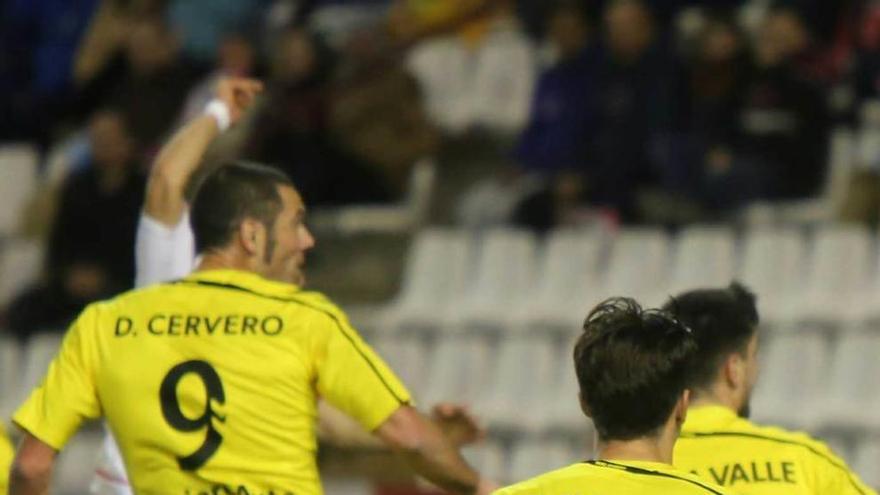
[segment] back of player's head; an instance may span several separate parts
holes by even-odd
[[[206,177],[197,190],[191,209],[191,223],[193,228],[197,252],[201,253],[211,249],[221,248],[228,245],[233,238],[234,233],[245,219],[257,219],[270,229],[283,205],[278,190],[279,186],[294,187],[292,182],[285,174],[274,168],[258,164],[239,162],[221,167]]]
[[[626,440],[655,435],[669,419],[687,386],[689,372],[696,345],[688,329],[664,312],[657,310],[643,310],[637,302],[628,298],[612,298],[600,304],[590,312],[584,324],[584,331],[578,340],[574,352],[574,361],[583,405],[593,420],[600,440]]]
[[[698,350],[692,375],[692,387],[698,390],[708,388],[713,384],[726,357],[735,352],[746,355],[749,341],[755,334],[759,320],[755,296],[747,288],[735,282],[728,287],[721,289],[702,289],[689,291],[671,298],[663,308],[691,329],[698,344]]]

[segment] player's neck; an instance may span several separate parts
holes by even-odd
[[[249,260],[230,250],[215,250],[203,254],[202,259],[194,271],[227,270],[237,270],[258,273],[254,268]]]
[[[645,437],[637,439],[624,441],[615,440],[605,441],[600,441],[598,445],[598,458],[603,460],[616,461],[643,461],[663,463],[671,465],[673,449],[677,435],[664,433],[657,437]]]
[[[720,386],[716,386],[711,389],[695,392],[692,397],[689,408],[712,406],[719,406],[727,408],[733,411],[738,411],[740,407],[740,401],[734,393]]]

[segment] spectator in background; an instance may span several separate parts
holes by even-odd
[[[670,118],[670,61],[661,42],[650,10],[641,2],[634,0],[619,0],[610,3],[604,14],[604,39],[598,55],[597,76],[591,107],[596,108],[598,127],[587,138],[587,159],[583,169],[586,194],[592,204],[612,207],[620,212],[623,219],[632,220],[637,217],[633,199],[638,188],[650,182],[651,167],[650,148],[659,132],[667,126]]]
[[[72,88],[70,73],[76,48],[98,4],[98,0],[9,0],[0,7],[0,95],[0,140],[17,139],[34,139],[43,148],[48,147],[61,118],[65,116]]]
[[[347,153],[380,175],[391,196],[400,196],[405,193],[413,166],[418,159],[436,154],[440,143],[439,132],[429,121],[418,83],[397,57],[389,57],[380,50],[382,43],[373,35],[362,34],[353,38],[350,46],[345,48],[345,57],[348,61],[346,75],[336,84],[329,120],[333,139]]]
[[[526,174],[538,177],[546,186],[523,202],[514,212],[515,223],[540,231],[565,223],[572,211],[580,206],[583,192],[579,172],[587,160],[585,137],[595,132],[597,113],[591,97],[597,79],[595,50],[589,48],[589,23],[584,10],[577,2],[559,3],[548,16],[545,34],[557,61],[540,75],[533,98],[529,122],[514,151],[514,157]]]
[[[62,331],[73,317],[88,303],[124,291],[132,286],[134,272],[133,247],[136,224],[146,182],[134,166],[135,144],[122,114],[114,110],[100,110],[92,117],[89,128],[92,151],[92,166],[70,176],[63,186],[59,207],[50,236],[46,270],[48,278],[45,284],[27,291],[10,304],[7,324],[10,330],[23,339],[43,330]]]
[[[328,122],[333,99],[333,87],[337,56],[321,39],[298,27],[291,27],[281,34],[273,51],[265,97],[258,110],[244,148],[244,157],[273,165],[284,171],[296,184],[311,206],[356,203],[382,202],[390,199],[390,193],[379,175],[362,161],[348,153],[333,139]]]
[[[152,152],[178,116],[185,98],[196,76],[194,70],[178,58],[179,43],[175,35],[160,16],[133,17],[129,14],[122,13],[107,19],[107,24],[125,31],[105,38],[91,33],[79,55],[83,60],[81,66],[88,67],[78,72],[81,91],[81,103],[83,111],[103,105],[111,105],[122,111],[126,120],[131,123],[131,133],[148,155]],[[95,31],[99,31],[102,27],[95,25]]]
[[[595,130],[595,111],[590,105],[590,97],[596,78],[595,55],[588,49],[589,35],[589,25],[584,12],[575,2],[563,2],[548,16],[546,36],[557,61],[540,75],[532,101],[529,122],[521,136],[515,151],[515,157],[526,171],[548,176],[560,170],[578,169],[585,161],[584,137]]]
[[[529,102],[533,89],[536,67],[534,48],[521,29],[513,14],[511,2],[499,0],[482,2],[482,9],[471,10],[473,1],[460,0],[446,4],[438,1],[425,3],[421,10],[435,14],[444,19],[460,19],[452,34],[427,39],[416,45],[409,54],[407,64],[423,89],[429,114],[433,122],[449,134],[457,135],[475,129],[484,129],[499,135],[514,135],[522,129],[528,117]],[[467,17],[455,14],[455,7],[475,14]]]
[[[260,15],[272,4],[272,0],[169,0],[167,7],[169,23],[174,32],[179,34],[181,52],[186,61],[207,69],[216,63],[217,49],[228,37],[229,33],[253,27],[260,23]]]
[[[651,12],[639,0],[617,0],[609,3],[604,14],[602,43],[582,61],[573,62],[567,83],[586,88],[580,97],[559,94],[557,101],[576,107],[567,114],[567,119],[550,120],[552,127],[544,125],[546,133],[541,137],[541,108],[536,107],[537,126],[525,135],[519,151],[526,166],[552,177],[550,188],[526,199],[515,211],[515,222],[542,230],[557,224],[571,209],[584,204],[610,211],[612,215],[626,221],[639,220],[634,199],[639,188],[651,182],[652,166],[649,150],[670,119],[671,89],[668,60],[657,35]],[[548,161],[542,158],[543,151],[555,147],[548,142],[553,136],[566,140]],[[584,132],[577,141],[573,134],[580,131]],[[576,92],[573,86],[568,92]]]
[[[685,198],[707,213],[712,214],[740,204],[744,200],[757,197],[756,186],[749,176],[741,176],[741,170],[730,171],[731,153],[730,147],[737,130],[737,117],[741,108],[744,88],[749,77],[751,66],[746,41],[732,18],[719,14],[709,17],[693,41],[694,50],[684,62],[676,89],[677,105],[674,130],[668,137],[664,154],[658,164],[658,178],[663,189],[668,194]]]
[[[755,47],[755,68],[744,86],[742,106],[736,119],[738,126],[732,147],[733,155],[730,167],[749,167],[758,182],[759,196],[768,199],[793,199],[809,197],[818,193],[825,177],[829,124],[821,89],[803,78],[795,63],[795,57],[801,52],[806,35],[798,14],[792,10],[782,9],[770,13],[761,29]]]

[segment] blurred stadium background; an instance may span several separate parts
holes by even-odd
[[[808,431],[827,441],[872,485],[880,488],[880,238],[880,3],[872,0],[581,0],[6,0],[0,18],[0,347],[0,411],[5,419],[40,377],[59,343],[64,324],[85,302],[124,290],[133,283],[133,235],[145,173],[158,146],[176,125],[202,110],[214,80],[225,74],[259,76],[268,87],[252,116],[217,142],[208,161],[248,158],[276,165],[289,173],[304,193],[319,243],[309,259],[310,285],[344,303],[357,327],[403,377],[423,405],[446,399],[467,402],[489,427],[489,441],[467,451],[478,467],[502,481],[515,481],[589,455],[590,426],[578,410],[569,349],[586,310],[607,295],[629,295],[654,306],[676,291],[741,279],[758,293],[763,322],[762,374],[752,409],[757,420]],[[64,458],[56,483],[58,493],[85,493],[101,434],[97,425],[80,434]],[[366,455],[328,448],[323,454],[328,493],[372,493],[371,484],[346,471]]]

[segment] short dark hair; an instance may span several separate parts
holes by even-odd
[[[272,225],[282,207],[282,201],[277,186],[287,186],[294,187],[292,182],[284,173],[274,168],[253,163],[237,162],[221,167],[206,177],[196,191],[191,210],[191,220],[197,252],[201,253],[207,250],[224,247],[232,240],[234,233],[246,218],[252,218],[261,221],[272,233]]]
[[[691,386],[697,391],[708,388],[714,383],[723,360],[733,352],[746,353],[748,343],[757,330],[759,318],[754,294],[741,284],[733,282],[728,288],[721,288],[692,290],[673,297],[664,305],[664,309],[692,330],[698,345],[698,352],[695,360]]]
[[[635,300],[628,298],[611,298],[595,307],[587,317],[574,350],[574,362],[582,399],[589,410],[601,440],[628,440],[653,435],[669,418],[677,402],[686,388],[692,359],[697,347],[689,329],[661,310],[643,310]]]

